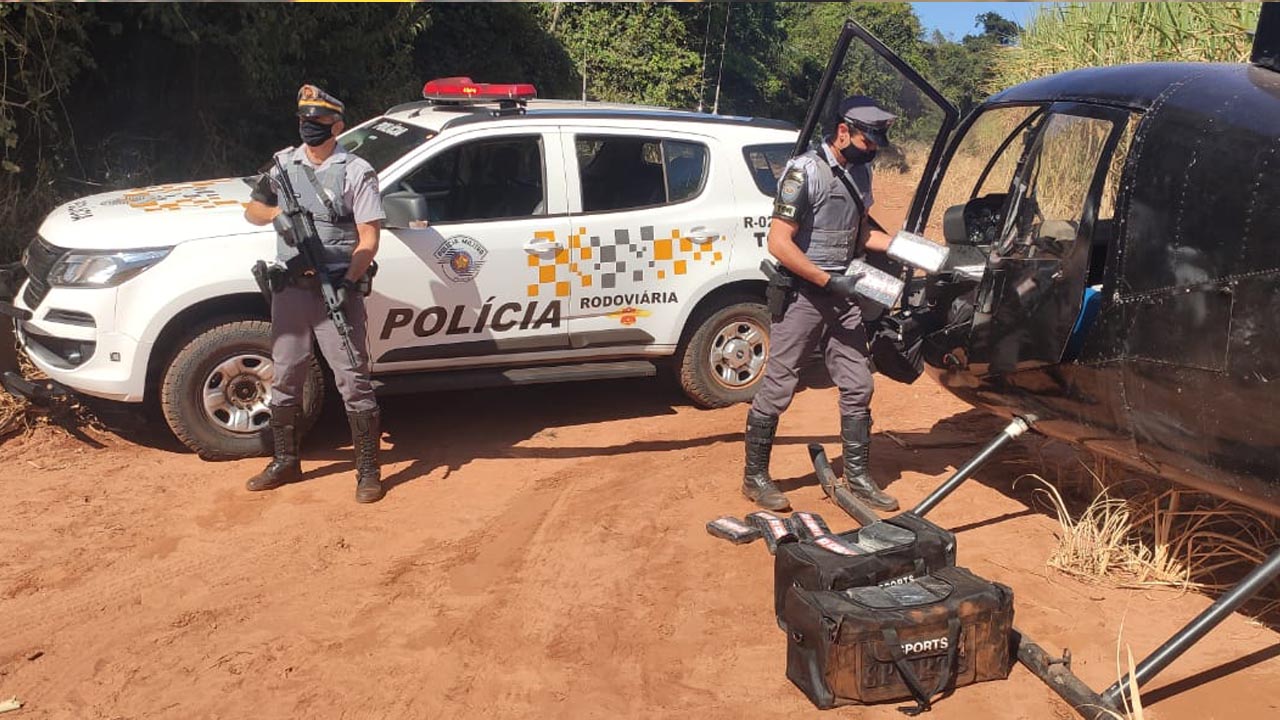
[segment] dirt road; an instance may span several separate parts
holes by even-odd
[[[241,489],[263,462],[206,463],[180,450],[161,428],[95,437],[100,448],[46,430],[0,443],[0,699],[15,695],[27,703],[19,718],[758,718],[771,717],[900,718],[893,705],[818,713],[785,678],[785,640],[772,615],[772,560],[760,543],[737,548],[704,532],[708,519],[752,511],[739,494],[745,405],[710,412],[692,408],[670,382],[646,380],[392,398],[384,404],[386,499],[372,507],[354,504],[350,443],[340,412],[329,412],[305,445],[306,482],[259,495]],[[1017,625],[1051,651],[1070,646],[1077,673],[1098,690],[1116,680],[1118,631],[1140,658],[1210,603],[1204,596],[1100,590],[1046,570],[1057,523],[1029,506],[1030,484],[1010,488],[1017,475],[1041,469],[1024,451],[984,470],[929,517],[958,533],[960,563],[1015,588]],[[926,378],[909,387],[880,378],[874,404],[873,471],[906,506],[912,505],[1001,428],[1002,422],[968,409]],[[1280,707],[1280,635],[1236,615],[1146,689],[1158,720],[1275,718]],[[804,446],[817,439],[838,456],[838,421],[834,389],[804,390],[783,419],[772,468],[797,509],[819,511],[837,531],[855,526],[821,498]],[[1048,688],[1018,666],[1008,681],[962,688],[935,709],[938,718],[1034,720],[1074,717]],[[889,182],[876,203],[891,225],[904,214],[910,191]]]
[[[384,445],[390,491],[381,504],[356,506],[344,422],[330,413],[306,445],[306,482],[261,495],[241,491],[259,461],[207,464],[144,433],[153,448],[106,434],[100,450],[46,431],[0,444],[5,521],[0,532],[0,697],[17,696],[29,704],[15,718],[163,718],[672,717],[745,718],[816,713],[784,677],[784,638],[771,617],[771,559],[759,543],[739,548],[706,535],[703,524],[718,514],[750,511],[737,492],[744,405],[717,411],[694,410],[670,385],[650,380],[418,396],[387,402]],[[1117,631],[1141,655],[1209,603],[1204,596],[1101,591],[1045,570],[1056,523],[1028,507],[1025,487],[1011,493],[1009,482],[1029,465],[996,464],[938,508],[931,519],[959,531],[960,562],[1016,589],[1018,625],[1050,649],[1070,646],[1078,674],[1099,689],[1115,679]],[[1280,701],[1277,634],[1236,615],[1147,690],[1161,720],[1274,717]],[[874,470],[905,503],[915,502],[1001,424],[967,409],[926,379],[910,387],[882,380],[875,401]],[[803,446],[815,439],[837,452],[835,390],[804,390],[783,422],[773,468],[799,509],[817,510],[840,530],[854,525],[820,499]],[[936,709],[939,718],[1070,718],[1052,693],[1019,667],[1008,681],[963,688]],[[832,717],[897,718],[892,706],[834,711]]]

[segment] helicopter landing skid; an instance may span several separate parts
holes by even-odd
[[[1280,577],[1280,550],[1277,550],[1236,585],[1139,663],[1132,674],[1121,679],[1100,694],[1096,693],[1072,672],[1070,650],[1065,650],[1060,658],[1051,656],[1040,646],[1015,628],[1015,636],[1018,660],[1087,720],[1103,720],[1116,717],[1122,706],[1130,703],[1131,692],[1145,684],[1259,592]],[[1029,419],[1016,418],[977,454],[909,512],[922,517],[949,495],[1011,440],[1026,432],[1032,424]],[[810,446],[810,453],[820,482],[834,502],[863,526],[879,522],[879,517],[850,493],[839,493],[828,489],[833,473],[820,446]]]

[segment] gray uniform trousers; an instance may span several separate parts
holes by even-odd
[[[823,349],[823,355],[829,374],[839,389],[839,406],[841,415],[846,416],[857,410],[868,410],[873,390],[867,333],[863,323],[863,315],[858,303],[843,300],[822,289],[805,284],[797,293],[781,320],[773,323],[770,332],[770,352],[761,386],[753,399],[752,410],[760,415],[779,416],[789,407],[797,387],[802,366],[812,355],[827,330],[831,330]]]
[[[343,309],[351,329],[351,339],[358,366],[351,367],[337,330],[327,313],[318,287],[297,286],[291,283],[272,298],[272,358],[274,365],[271,403],[282,406],[301,405],[303,388],[313,350],[312,335],[333,372],[337,386],[348,412],[374,410],[377,405],[370,379],[367,337],[367,316],[363,297],[358,293],[348,293]]]

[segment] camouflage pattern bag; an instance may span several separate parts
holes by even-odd
[[[916,706],[902,709],[911,716],[929,709],[935,697],[963,685],[1008,677],[1016,653],[1012,650],[1013,594],[1009,587],[982,579],[962,567],[941,568],[921,579],[884,587],[872,586],[837,591],[788,588],[782,613],[788,636],[787,675],[820,710],[843,705],[915,700]]]

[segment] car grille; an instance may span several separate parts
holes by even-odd
[[[34,310],[43,301],[49,290],[48,275],[54,264],[67,250],[46,243],[42,238],[38,237],[30,243],[24,256],[24,266],[29,278],[23,297],[24,301],[30,309]]]

